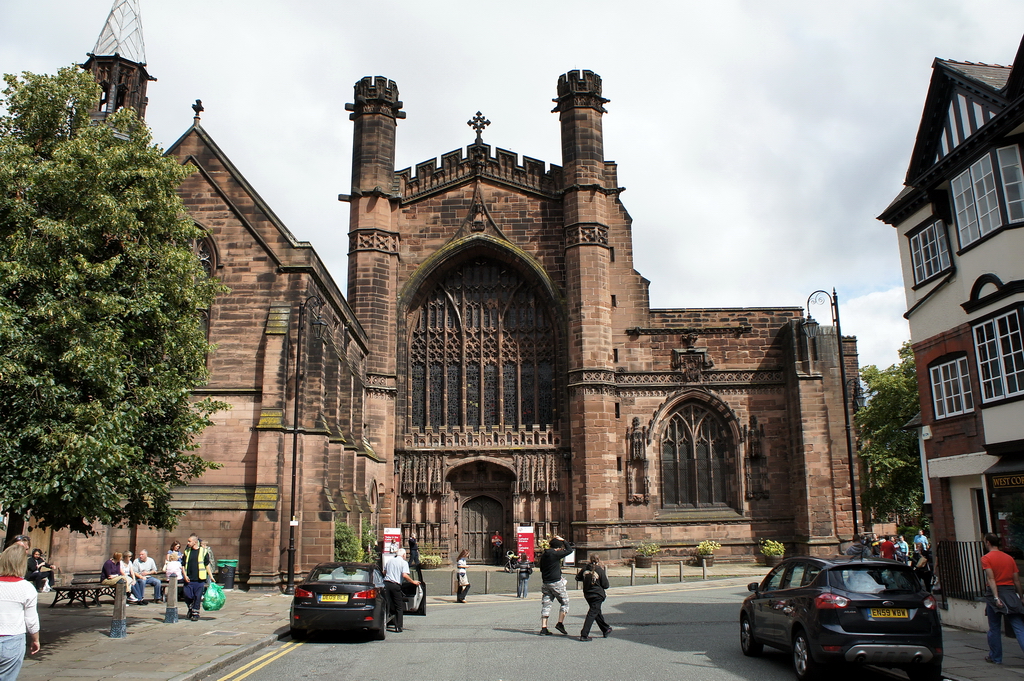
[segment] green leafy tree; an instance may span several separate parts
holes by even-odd
[[[860,457],[867,469],[867,481],[862,493],[863,503],[873,518],[883,520],[902,520],[918,518],[920,512],[923,494],[917,433],[903,428],[920,410],[913,352],[908,342],[899,351],[900,362],[882,371],[872,364],[861,369],[861,379],[867,388],[867,405],[856,414],[856,422],[859,429]]]
[[[104,124],[91,124],[89,110],[100,95],[91,75],[76,68],[65,68],[55,75],[5,76],[0,123],[0,511],[31,517],[37,526],[91,532],[93,522],[173,528],[180,514],[170,507],[170,489],[200,475],[212,465],[189,451],[222,403],[194,399],[191,390],[209,380],[205,364],[208,350],[202,314],[223,287],[204,273],[193,248],[205,234],[189,219],[175,190],[189,171],[152,144],[149,128],[129,108],[113,113]]]
[[[363,518],[361,525],[361,546],[364,550],[364,559],[369,562],[375,561],[378,557],[376,552],[377,540],[375,525],[369,518]]]
[[[334,561],[351,561],[358,562],[363,560],[364,556],[364,551],[360,544],[360,538],[358,533],[350,526],[346,523],[341,521],[336,521],[334,544]]]

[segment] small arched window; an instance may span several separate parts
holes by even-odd
[[[196,242],[195,251],[201,266],[208,277],[212,277],[215,266],[213,248],[208,239],[203,239]]]
[[[661,440],[661,473],[662,505],[666,507],[691,508],[728,505],[730,485],[729,481],[732,446],[729,432],[719,416],[698,403],[689,403],[684,405],[671,416]]]

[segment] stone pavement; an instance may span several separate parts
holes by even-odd
[[[198,679],[268,646],[286,633],[290,599],[276,591],[226,591],[227,602],[219,612],[203,612],[199,622],[184,620],[185,606],[179,603],[179,622],[164,625],[165,605],[152,603],[144,606],[129,606],[127,612],[127,638],[110,639],[113,605],[106,601],[98,607],[67,606],[62,603],[50,609],[50,594],[40,594],[41,651],[25,660],[19,681],[41,681],[55,679],[87,680],[124,678],[147,679]]]
[[[126,639],[109,638],[113,606],[108,603],[86,609],[80,605],[49,607],[50,595],[41,595],[40,608],[42,650],[24,663],[19,681],[45,681],[57,679],[97,680],[123,678],[198,681],[247,657],[288,634],[287,617],[291,599],[276,590],[227,591],[227,602],[221,611],[203,613],[199,623],[181,619],[175,624],[164,624],[165,605],[129,606]],[[984,663],[987,647],[984,633],[945,627],[944,634],[945,651],[944,672],[953,681],[1024,681],[1024,655],[1012,639],[1004,639],[1004,666]],[[629,587],[630,567],[611,567],[609,576],[616,591],[628,589],[639,591],[674,588],[679,582],[679,569],[676,563],[662,567],[662,585],[655,584],[655,569],[636,571],[636,586]],[[474,601],[512,602],[515,594],[503,589],[505,575],[494,568],[470,567]],[[720,564],[708,570],[708,578],[741,586],[761,578],[767,569],[757,564]],[[448,588],[450,570],[444,569],[426,572],[431,606],[454,602]],[[684,566],[683,578],[688,582],[701,579],[701,567]],[[498,593],[481,594],[486,575]],[[536,576],[531,581],[531,598],[539,599]],[[183,617],[186,608],[179,604],[179,617]]]

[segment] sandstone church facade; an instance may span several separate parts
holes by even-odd
[[[238,558],[240,572],[252,585],[281,582],[291,544],[299,572],[330,557],[335,523],[400,528],[450,556],[467,547],[477,561],[487,558],[487,537],[496,530],[509,538],[520,524],[534,526],[537,537],[562,533],[586,551],[626,560],[638,541],[656,541],[668,556],[687,555],[704,538],[723,542],[722,557],[754,555],[759,537],[778,539],[795,553],[830,553],[854,531],[839,362],[856,377],[856,340],[843,337],[841,358],[830,326],[812,338],[801,307],[650,309],[647,282],[633,267],[632,221],[620,199],[615,163],[604,159],[602,121],[607,109],[600,76],[576,70],[558,77],[555,101],[563,155],[558,166],[485,144],[486,121],[478,114],[472,143],[405,170],[394,168],[403,109],[397,84],[381,76],[360,79],[349,106],[354,138],[349,223],[347,291],[344,295],[311,246],[294,238],[201,125],[199,103],[193,125],[166,153],[197,168],[179,190],[189,213],[210,235],[196,250],[230,289],[208,312],[211,382],[201,392],[233,404],[202,436],[200,454],[223,465],[174,495],[184,514],[180,532],[109,528],[88,540],[59,532],[50,539],[56,559],[82,562],[127,542],[160,546],[172,535],[196,531],[211,541],[221,558]],[[145,103],[145,58],[136,58],[140,102]],[[95,71],[105,56],[94,51],[87,66]]]

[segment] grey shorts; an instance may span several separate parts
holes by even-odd
[[[552,583],[543,583],[541,588],[542,598],[542,602],[541,617],[549,617],[552,607],[552,601],[556,600],[560,603],[559,611],[564,614],[569,612],[569,602],[566,587],[566,580],[563,579],[558,582]]]

